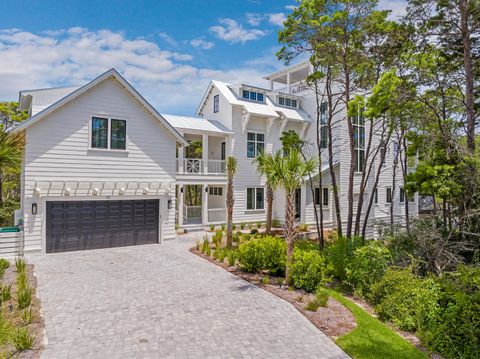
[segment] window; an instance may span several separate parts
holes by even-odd
[[[92,117],[91,134],[91,148],[96,149],[103,149],[126,150],[126,121],[124,120],[103,118],[97,117]]]
[[[320,199],[320,190],[319,188],[315,188],[315,192],[314,197],[315,204],[319,205],[321,200],[323,206],[328,206],[329,204],[329,188],[325,187],[322,187],[322,196]]]
[[[291,107],[296,108],[298,103],[297,100],[283,97],[279,97],[278,100],[278,104],[282,106]]]
[[[264,102],[264,95],[263,93],[245,90],[242,90],[242,98],[245,99],[258,102]]]
[[[215,195],[222,196],[223,194],[223,188],[221,187],[209,187],[209,194],[211,195]]]
[[[225,160],[226,158],[226,142],[222,142],[221,145],[221,160]]]
[[[403,187],[400,187],[400,191],[399,196],[400,203],[404,203],[405,201],[405,191]]]
[[[325,150],[328,146],[328,136],[327,115],[327,106],[328,106],[327,102],[322,102],[320,106],[320,147]]]
[[[215,95],[214,97],[213,104],[214,108],[213,109],[214,113],[218,113],[219,111],[219,95]]]
[[[355,168],[355,172],[362,172],[363,170],[365,154],[365,123],[363,115],[363,111],[360,111],[358,115],[353,118],[354,142],[354,147],[356,156]]]
[[[261,133],[249,132],[247,134],[247,157],[250,158],[254,158],[260,154],[264,149],[265,143],[265,135]]]
[[[92,140],[91,147],[94,148],[102,148],[107,149],[108,139],[108,118],[103,118],[93,117],[92,120],[92,137],[91,135]]]
[[[260,188],[247,188],[247,210],[263,210],[264,208],[264,188],[258,187]]]
[[[378,188],[376,187],[374,191],[374,204],[378,204]]]
[[[118,149],[125,150],[126,148],[126,122],[127,121],[123,120],[112,119],[111,122],[111,149]]]
[[[397,160],[398,158],[399,150],[399,146],[398,142],[394,142],[393,145],[393,152],[394,160]]]
[[[386,190],[386,203],[392,203],[392,189],[391,187],[387,187]]]

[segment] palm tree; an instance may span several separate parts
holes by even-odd
[[[308,159],[304,160],[302,156],[298,150],[291,150],[283,157],[280,151],[275,154],[272,159],[272,166],[268,166],[267,177],[271,176],[276,178],[277,184],[284,188],[286,194],[285,217],[284,232],[287,245],[287,263],[285,277],[285,283],[290,284],[290,276],[291,266],[293,262],[294,242],[297,232],[297,227],[295,224],[295,208],[294,201],[296,189],[302,185],[306,181],[306,177],[314,171],[317,165],[315,159]]]
[[[266,234],[270,234],[272,225],[272,212],[274,196],[274,190],[278,185],[279,179],[275,171],[271,171],[275,166],[277,162],[281,160],[280,152],[278,152],[274,155],[261,152],[254,161],[257,167],[257,171],[260,175],[264,175],[266,178],[266,200],[267,204],[266,223]]]
[[[226,244],[228,248],[232,246],[232,235],[233,227],[232,227],[233,209],[235,200],[234,196],[233,187],[233,178],[237,170],[237,161],[235,157],[229,156],[226,160],[227,184],[226,198],[227,216],[227,240]]]

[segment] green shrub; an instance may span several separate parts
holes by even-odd
[[[318,287],[315,293],[315,296],[318,302],[321,307],[327,307],[327,305],[329,297],[329,291],[326,289],[322,287]]]
[[[21,257],[17,257],[16,256],[15,261],[16,270],[18,273],[25,272],[27,264],[25,259]]]
[[[217,247],[217,249],[221,247],[223,236],[223,231],[218,229],[212,237],[212,241],[216,249]]]
[[[10,300],[11,298],[11,285],[1,285],[0,288],[0,302],[4,302]]]
[[[431,313],[435,313],[437,305],[438,290],[434,280],[430,278],[425,279],[421,279],[412,274],[410,269],[398,269],[390,268],[385,273],[381,280],[371,287],[370,301],[375,307],[376,312],[382,320],[389,321],[402,330],[414,331],[419,327],[420,312],[429,317]]]
[[[227,261],[229,266],[234,266],[236,262],[238,255],[238,251],[234,249],[230,249],[229,248],[225,249]]]
[[[262,279],[262,284],[266,285],[270,284],[270,280],[269,276],[263,276]]]
[[[249,230],[253,229],[253,223],[248,223],[248,229],[251,229]]]
[[[380,241],[373,240],[368,242],[365,246],[357,248],[353,253],[345,269],[345,281],[356,294],[363,297],[368,298],[371,286],[381,278],[387,269],[392,259],[390,252]]]
[[[262,227],[262,223],[263,222],[259,221],[257,223],[257,229],[260,229]]]
[[[239,246],[239,254],[238,259],[240,264],[243,269],[249,272],[257,272],[261,270],[268,270],[272,274],[277,274],[285,272],[286,254],[286,244],[284,240],[278,237],[268,236],[260,238],[256,238],[244,243]]]
[[[5,270],[9,268],[10,264],[10,263],[7,259],[3,258],[0,258],[0,269],[1,269]]]
[[[361,240],[355,238],[349,239],[345,237],[337,237],[333,242],[328,244],[326,248],[326,256],[333,267],[334,275],[338,280],[344,281],[346,277],[345,269],[355,249],[361,246]]]
[[[305,310],[310,311],[317,311],[320,306],[320,303],[316,297],[312,298],[314,299],[309,300],[305,306]]]
[[[13,343],[16,349],[20,351],[28,350],[33,348],[35,342],[34,337],[29,331],[26,327],[21,327],[16,329],[13,336]]]
[[[27,285],[28,286],[17,288],[17,303],[18,309],[24,309],[30,306],[32,297],[33,291],[31,287]]]
[[[307,251],[310,250],[319,250],[319,246],[318,243],[316,243],[310,240],[305,239],[295,240],[295,248],[299,248],[298,249]]]
[[[225,224],[221,224],[221,230],[224,231],[225,231],[226,225]]]
[[[208,252],[210,248],[210,243],[209,239],[207,235],[206,234],[203,238],[203,241],[200,248],[202,253],[207,254],[207,250]]]
[[[215,225],[211,224],[209,226],[210,232],[213,232],[215,229]]]
[[[17,286],[17,290],[20,288],[24,288],[28,286],[28,281],[27,274],[24,272],[19,272],[17,275],[16,280]]]
[[[294,261],[291,270],[291,276],[295,287],[303,289],[310,292],[314,291],[319,286],[324,285],[331,280],[330,279],[328,274],[331,269],[327,265],[325,258],[317,251],[304,251],[295,249],[294,256]]]
[[[258,229],[251,229],[250,232],[250,234],[255,235],[253,234],[258,234]]]
[[[218,248],[214,250],[213,254],[213,258],[221,262],[223,262],[226,255],[226,253],[224,249],[222,248]]]
[[[240,225],[240,229],[243,230],[245,229],[245,222],[241,222]]]
[[[232,230],[236,230],[236,225],[234,222],[232,225]]]
[[[298,229],[300,232],[304,232],[308,231],[308,225],[304,223],[298,225]]]
[[[447,274],[436,280],[439,287],[437,299],[437,305],[434,310],[424,305],[421,310],[419,329],[419,336],[427,345],[430,349],[438,352],[450,358],[480,358],[480,268],[460,266],[456,272]]]
[[[281,223],[280,220],[276,219],[273,219],[272,222],[272,226],[273,228],[277,228],[281,227]]]

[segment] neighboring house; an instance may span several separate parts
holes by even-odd
[[[187,145],[186,140],[113,68],[86,85],[73,91],[48,90],[22,91],[20,95],[21,108],[28,111],[33,116],[15,130],[24,132],[26,141],[21,179],[22,185],[22,207],[24,223],[24,252],[37,251],[47,253],[148,243],[157,243],[175,236],[175,150],[177,145]]]
[[[160,114],[124,79],[113,69],[80,88],[21,91],[20,96],[21,109],[27,110],[32,117],[16,129],[25,132],[26,142],[22,175],[22,206],[24,222],[24,247],[26,251],[52,252],[159,242],[175,236],[175,226],[190,228],[226,223],[225,199],[226,189],[225,158],[233,155],[238,161],[238,169],[234,179],[235,204],[232,218],[235,223],[265,221],[265,179],[258,174],[253,161],[260,151],[273,153],[283,148],[280,139],[283,132],[293,130],[307,143],[305,150],[307,156],[317,156],[316,141],[316,94],[304,82],[310,71],[310,63],[304,62],[265,77],[270,83],[269,89],[246,85],[234,85],[212,80],[199,104],[195,117]],[[375,225],[382,222],[389,223],[389,207],[393,201],[395,223],[405,222],[405,212],[401,165],[397,166],[393,182],[394,159],[398,154],[398,146],[393,142],[381,150],[386,151],[386,162],[376,161],[365,194],[365,199],[375,192],[375,202],[371,211],[368,236],[376,236]],[[314,201],[323,212],[325,228],[337,227],[328,161],[326,130],[324,122],[327,105],[321,103],[320,141],[322,149],[322,192],[318,187],[318,173],[313,174],[313,194],[309,182],[296,191],[295,204],[298,222],[314,224]],[[333,131],[333,162],[338,183],[343,217],[346,221],[350,156],[348,131],[345,121],[336,121]],[[359,158],[364,157],[368,124],[361,117],[354,120],[358,140],[356,150]],[[281,189],[276,189],[274,204],[274,218],[283,220],[285,195]],[[361,175],[359,159],[354,179],[354,209],[358,200]],[[418,214],[418,195],[409,204],[410,216]],[[380,180],[377,189],[373,188],[372,179],[380,170]],[[376,134],[373,139],[373,148],[381,145]],[[335,119],[343,117],[340,110]]]

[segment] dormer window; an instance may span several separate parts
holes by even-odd
[[[278,100],[279,105],[281,106],[297,108],[297,100],[283,97],[279,97]]]
[[[264,102],[264,94],[259,92],[244,90],[242,90],[242,98],[248,100],[259,102]]]

